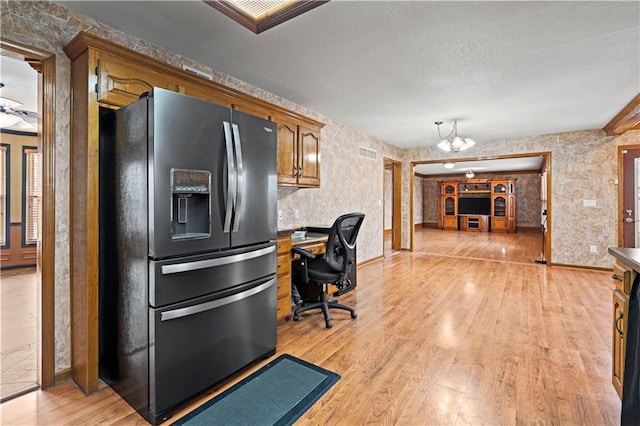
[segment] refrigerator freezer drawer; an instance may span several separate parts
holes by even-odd
[[[274,243],[268,243],[245,249],[237,249],[203,255],[187,256],[176,259],[149,262],[149,306],[158,307],[180,302],[212,293],[227,290],[238,285],[268,276],[275,273],[276,265],[276,247]]]
[[[149,309],[149,326],[151,339],[149,347],[149,408],[150,420],[155,423],[164,419],[175,406],[224,379],[257,359],[271,355],[276,348],[276,277],[271,277],[243,287],[241,292],[219,298],[204,297],[194,300],[192,304],[183,303],[162,309]]]

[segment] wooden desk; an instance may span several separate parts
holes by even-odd
[[[324,255],[328,234],[312,233],[310,231],[305,239],[292,239],[289,233],[277,236],[277,316],[278,320],[285,318],[291,314],[291,299],[292,275],[291,262],[299,258],[299,255],[291,253],[291,248],[302,248],[316,255]],[[337,286],[329,285],[328,290],[328,294],[337,296],[351,290],[356,287],[356,266],[355,264],[349,276],[353,284],[348,288],[344,288],[339,292]]]

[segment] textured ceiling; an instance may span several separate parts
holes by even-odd
[[[570,2],[494,2],[344,1],[334,0],[257,36],[201,1],[124,2],[120,1],[67,1],[60,4],[283,97],[399,147],[434,145],[438,142],[435,120],[445,121],[444,128],[457,118],[459,133],[473,138],[480,144],[491,139],[601,128],[640,91],[640,2]]]

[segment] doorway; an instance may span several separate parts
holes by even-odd
[[[35,356],[36,370],[35,379],[40,388],[47,388],[55,384],[55,371],[54,358],[55,354],[54,337],[55,324],[54,311],[55,245],[55,189],[54,166],[55,112],[55,55],[5,39],[0,39],[0,53],[4,60],[9,58],[27,63],[35,71],[37,112],[34,150],[24,152],[30,159],[26,165],[33,173],[31,179],[36,193],[32,192],[31,206],[27,209],[37,220],[27,236],[35,249],[35,263],[34,284],[35,301],[31,304],[35,319]],[[38,163],[38,168],[31,167],[34,160]],[[3,65],[3,79],[7,76]],[[2,400],[8,398],[3,393]],[[26,200],[27,207],[30,200]]]
[[[621,146],[618,153],[619,175],[618,218],[618,244],[623,247],[628,248],[636,248],[640,247],[640,146]]]
[[[383,200],[383,215],[384,219],[383,234],[383,252],[385,256],[392,252],[401,250],[401,163],[395,160],[384,158]]]
[[[430,194],[431,201],[422,208],[431,228],[442,228],[441,218],[442,208],[441,185],[445,182],[470,182],[474,184],[486,183],[490,180],[505,180],[514,182],[515,188],[509,210],[518,227],[511,228],[508,234],[514,236],[509,240],[527,239],[521,244],[510,244],[517,250],[528,247],[526,256],[519,252],[518,259],[527,259],[531,262],[546,264],[551,262],[551,152],[536,152],[490,157],[444,159],[412,162],[410,194],[414,194],[416,186],[415,179],[424,179],[425,194]],[[465,194],[465,198],[486,198],[498,200],[500,196],[491,189],[482,187]],[[414,211],[419,210],[413,205],[419,197],[412,197],[410,221],[410,246],[413,251],[416,235]],[[455,202],[452,214],[455,221],[452,229],[467,229],[463,222],[465,214],[458,215]],[[492,206],[491,213],[482,217],[490,224],[486,229],[493,230],[494,220],[497,222],[500,217],[494,216]],[[500,234],[484,231],[487,240],[498,240]],[[460,232],[459,239],[471,235],[467,232]],[[481,246],[477,255],[482,256]],[[454,184],[454,188],[460,189],[458,184]],[[475,242],[482,238],[474,237]],[[494,195],[479,194],[485,192]]]

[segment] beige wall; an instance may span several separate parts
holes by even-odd
[[[402,247],[409,247],[410,162],[446,158],[434,148],[401,150],[329,118],[227,75],[223,74],[49,2],[31,2],[10,1],[2,3],[1,27],[2,37],[56,54],[56,77],[55,180],[56,184],[55,321],[56,373],[70,367],[69,203],[70,77],[70,63],[62,49],[80,30],[87,30],[99,36],[180,67],[185,64],[212,74],[216,81],[326,123],[322,131],[321,189],[299,189],[282,187],[278,188],[278,209],[283,211],[284,218],[279,224],[280,228],[304,225],[329,224],[341,213],[357,210],[365,213],[366,217],[359,239],[359,259],[364,260],[381,256],[383,252],[383,157],[403,162],[402,191]],[[467,155],[475,156],[544,151],[552,151],[553,193],[552,252],[554,263],[611,267],[612,261],[605,248],[615,244],[615,188],[612,182],[616,175],[616,144],[640,143],[637,134],[614,140],[597,131],[588,131],[543,136],[481,142]],[[358,145],[377,151],[377,160],[358,157]],[[598,208],[582,208],[580,200],[597,198]],[[599,253],[593,256],[588,253],[589,244],[597,245]],[[299,220],[294,218],[298,209]]]

